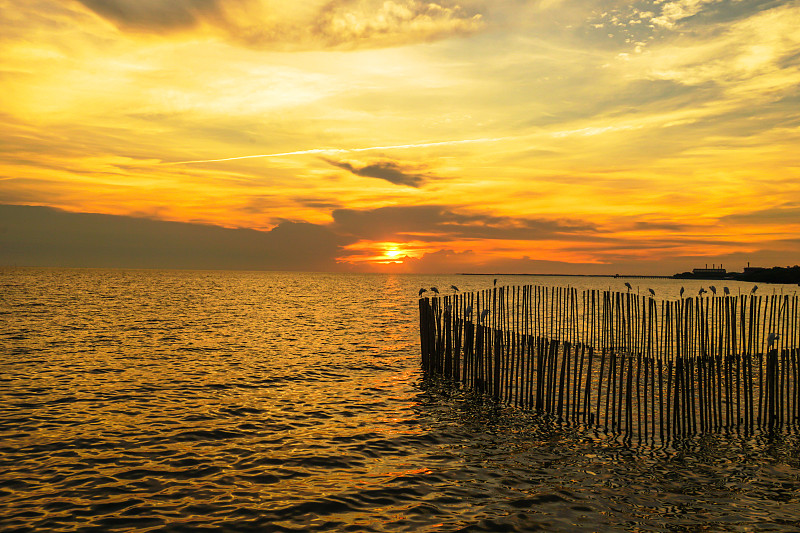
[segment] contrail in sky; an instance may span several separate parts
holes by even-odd
[[[496,142],[508,139],[508,137],[503,137],[499,138],[485,138],[461,140],[399,145],[370,147],[349,149],[313,149],[289,152],[251,155],[235,157],[215,159],[182,161],[176,162],[168,162],[163,164],[171,165],[203,163],[219,162],[248,159],[279,157],[295,155],[320,154],[347,153],[373,151],[379,150],[398,149],[421,148],[439,146],[478,143]]]

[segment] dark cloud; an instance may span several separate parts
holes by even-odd
[[[483,214],[469,214],[456,212],[449,206],[395,206],[366,210],[338,209],[333,211],[334,225],[336,231],[362,239],[375,240],[409,240],[440,241],[452,239],[504,239],[519,240],[566,239],[595,240],[602,239],[597,228],[589,223],[578,221],[560,221],[526,218],[495,217]]]
[[[267,49],[300,50],[324,48],[374,48],[430,41],[448,37],[474,33],[484,27],[480,14],[466,11],[450,2],[428,2],[417,0],[335,0],[299,9],[288,8],[275,0],[78,0],[81,4],[122,29],[156,34],[187,30],[202,25],[213,28],[230,40],[254,48]]]
[[[725,216],[720,218],[720,224],[730,223],[765,224],[784,224],[788,222],[796,222],[800,221],[800,205],[792,203],[785,203],[780,205],[771,207],[766,209],[760,209],[745,213],[739,213]]]
[[[633,224],[633,229],[640,230],[674,231],[675,232],[686,231],[692,227],[689,225],[676,223],[640,221]]]
[[[594,226],[577,222],[511,218],[456,213],[444,206],[392,207],[369,210],[338,209],[334,211],[334,222],[327,226],[282,220],[270,231],[225,228],[203,224],[170,222],[138,217],[68,212],[52,208],[17,205],[0,205],[0,264],[40,266],[287,270],[340,270],[337,259],[345,254],[344,246],[359,240],[393,240],[502,239],[535,240],[552,238],[585,240],[600,239]]]
[[[135,217],[67,212],[51,208],[0,204],[0,264],[26,266],[99,267],[222,269],[331,271],[337,268],[336,259],[351,239],[343,238],[324,226],[286,221],[267,232],[245,229],[230,229],[209,225],[160,221]]]
[[[297,197],[292,199],[299,204],[308,207],[320,209],[333,209],[342,207],[342,204],[333,201],[329,198],[317,197]]]
[[[336,161],[328,159],[323,159],[328,163],[362,177],[370,177],[384,180],[397,185],[403,185],[411,187],[418,188],[425,184],[426,181],[433,176],[418,172],[419,169],[413,165],[405,164],[390,160],[380,161],[358,167],[351,163],[346,161]]]
[[[674,274],[708,263],[721,263],[732,272],[749,263],[762,266],[800,264],[799,238],[773,239],[745,252],[710,255],[686,255],[686,245],[719,245],[718,241],[654,239],[628,242],[601,235],[592,225],[580,222],[525,219],[458,213],[445,206],[394,207],[360,211],[341,209],[334,212],[334,223],[327,226],[282,220],[270,231],[224,228],[210,225],[159,221],[147,218],[66,212],[53,208],[0,204],[0,265],[40,266],[218,269],[333,271],[356,267],[336,262],[338,257],[359,255],[359,250],[345,250],[345,246],[359,240],[417,240],[444,241],[448,239],[531,240],[555,239],[574,243],[562,250],[585,257],[594,257],[597,263],[570,263],[535,259],[535,245],[532,241],[530,256],[502,258],[470,251],[458,252],[446,249],[425,254],[420,258],[405,258],[404,270],[411,272],[481,272],[579,274]],[[368,249],[360,255],[372,255]]]
[[[220,0],[77,0],[88,8],[121,28],[153,32],[188,29],[197,25],[204,19],[220,17]]]

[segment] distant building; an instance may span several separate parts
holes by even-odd
[[[722,268],[722,265],[717,266],[712,264],[712,268],[708,268],[708,266],[706,263],[705,268],[696,268],[692,270],[692,273],[696,275],[707,276],[717,276],[726,274],[726,269]]]
[[[744,272],[745,274],[749,273],[753,273],[760,272],[766,270],[768,270],[764,267],[751,267],[749,261],[747,267],[744,268]]]

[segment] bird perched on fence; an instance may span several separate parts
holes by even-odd
[[[451,285],[451,288],[456,292],[460,291],[459,290],[457,286],[453,285]]]
[[[756,285],[754,285],[751,291],[751,294],[755,294],[756,290],[757,292],[758,286]]]
[[[471,316],[472,311],[472,307],[471,305],[467,307],[465,311],[465,317],[468,318]]]
[[[485,320],[489,313],[489,311],[488,309],[484,309],[481,313],[480,317],[480,321],[483,322]]]
[[[430,288],[431,291],[438,295],[439,293],[439,291],[437,287],[434,286]]]
[[[493,285],[496,286],[497,284],[498,279],[496,277],[493,281]]]
[[[717,291],[716,287],[712,285],[712,286],[709,287],[714,296],[715,294],[716,296]]]
[[[701,296],[708,291],[704,290],[706,289],[701,287],[699,290],[698,294]]]
[[[648,289],[648,290],[651,295],[651,296],[655,296],[656,295],[655,291],[651,288]]]
[[[421,288],[418,293],[421,298],[423,294],[424,293],[428,290],[424,288]]]
[[[681,287],[680,292],[680,296],[682,299],[685,291],[684,287]]]
[[[632,287],[630,283],[629,282],[625,282],[625,284],[624,284],[629,291],[632,290]]]
[[[726,296],[729,295],[730,295],[730,291],[728,287],[726,285],[724,288],[723,286],[723,291]]]
[[[767,340],[768,344],[768,350],[771,349],[772,345],[778,340],[779,336],[777,333],[771,332],[768,336]]]

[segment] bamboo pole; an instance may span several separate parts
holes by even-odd
[[[652,298],[629,293],[535,286],[505,286],[458,294],[418,299],[422,367],[426,372],[442,374],[458,386],[474,389],[507,404],[551,414],[565,423],[594,426],[623,435],[623,439],[666,443],[674,437],[684,438],[692,434],[719,431],[794,431],[800,418],[800,333],[798,297],[785,294],[696,297],[658,303]]]

